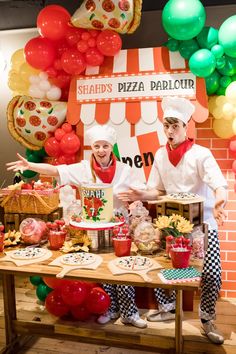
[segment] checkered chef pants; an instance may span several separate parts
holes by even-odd
[[[220,250],[219,243],[218,234],[217,230],[208,230],[208,245],[204,260],[202,275],[201,288],[201,300],[199,310],[199,315],[201,319],[210,320],[215,318],[215,309],[216,303],[221,286],[221,273]],[[175,290],[168,294],[164,289],[156,288],[158,289],[154,289],[155,295],[159,305],[159,310],[166,311],[166,312],[175,309]]]
[[[103,284],[103,287],[110,297],[111,301],[111,306],[110,304],[109,312],[113,313],[114,312],[120,312],[121,317],[124,318],[133,317],[133,315],[135,315],[139,313],[137,307],[135,303],[135,291],[134,287],[130,286],[123,285],[119,285]]]

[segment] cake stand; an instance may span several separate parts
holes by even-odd
[[[78,229],[81,230],[86,230],[88,235],[91,240],[91,250],[94,252],[99,251],[105,247],[105,248],[113,246],[112,245],[111,240],[111,236],[110,232],[114,227],[118,226],[122,226],[124,223],[124,221],[119,222],[99,223],[99,224],[91,222],[92,223],[82,221],[80,222],[73,221],[71,220],[69,224],[73,227]]]

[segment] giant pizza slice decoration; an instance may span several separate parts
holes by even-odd
[[[7,108],[8,128],[13,138],[25,147],[34,150],[38,150],[43,147],[46,139],[51,136],[58,127],[65,121],[67,109],[67,103],[59,101],[52,101],[45,99],[39,99],[26,96],[15,96],[9,103]]]

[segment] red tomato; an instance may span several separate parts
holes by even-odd
[[[33,190],[31,189],[33,189],[31,184],[29,183],[24,183],[21,185],[21,189]]]

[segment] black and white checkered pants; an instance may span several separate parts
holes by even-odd
[[[130,286],[123,285],[119,285],[103,284],[103,287],[110,297],[111,301],[111,304],[108,311],[113,313],[121,311],[120,312],[121,317],[124,318],[132,317],[138,314],[138,309],[135,302],[135,291],[134,287]]]
[[[221,271],[220,250],[219,243],[218,234],[217,230],[208,230],[208,244],[204,260],[202,275],[201,286],[201,298],[199,310],[199,315],[201,319],[210,320],[215,318],[215,309],[216,303],[221,286]],[[166,312],[175,309],[175,291],[168,293],[163,289],[158,288],[154,289],[155,295],[159,305],[159,310],[166,311]]]

